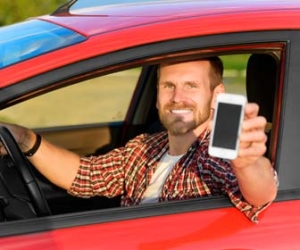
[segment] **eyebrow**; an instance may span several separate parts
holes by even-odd
[[[174,84],[175,86],[175,83],[171,81],[165,81],[161,82],[163,81],[158,81],[158,84]],[[185,81],[184,84],[190,84],[199,85],[200,83],[196,81]]]

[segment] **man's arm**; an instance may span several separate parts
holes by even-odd
[[[274,172],[268,159],[264,157],[260,157],[254,164],[241,168],[237,167],[233,167],[233,168],[238,180],[239,186],[244,198],[252,205],[258,207],[266,204],[271,201],[275,199],[277,192],[277,182],[275,178]]]
[[[261,206],[275,199],[277,192],[277,183],[271,163],[267,158],[263,156],[266,151],[266,145],[265,145],[267,138],[264,131],[266,124],[265,118],[257,116],[258,112],[258,105],[254,104],[247,104],[245,110],[245,119],[242,126],[242,130],[240,138],[240,147],[238,157],[231,162],[239,184],[240,189],[245,199],[254,206]]]
[[[58,186],[62,188],[67,190],[70,188],[78,170],[80,162],[80,157],[74,153],[70,151],[58,147],[54,145],[42,138],[40,146],[34,155],[27,158],[37,169],[42,174],[52,182]],[[21,126],[3,123],[0,123],[0,125],[7,127],[13,135],[17,142],[22,152],[26,152],[34,146],[36,140],[36,136],[33,131]],[[3,146],[2,145],[0,149],[1,154],[7,154]]]

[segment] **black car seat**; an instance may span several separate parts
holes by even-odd
[[[254,102],[258,104],[260,108],[259,111],[259,115],[263,116],[267,119],[268,125],[267,123],[266,133],[268,137],[267,146],[269,148],[270,137],[271,133],[273,116],[274,108],[275,92],[277,83],[278,75],[278,69],[279,65],[277,60],[274,56],[269,54],[258,53],[256,54],[252,54],[249,58],[247,66],[246,79],[246,87],[248,102]]]

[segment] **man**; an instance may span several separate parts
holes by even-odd
[[[5,124],[13,134],[23,152],[30,152],[29,160],[46,177],[55,184],[67,190],[70,194],[83,197],[89,197],[97,195],[111,197],[122,195],[121,204],[126,206],[159,201],[176,200],[226,193],[236,207],[242,211],[247,217],[256,223],[258,213],[268,205],[275,197],[277,192],[277,185],[274,176],[274,171],[268,159],[263,156],[266,150],[266,136],[264,132],[266,121],[264,117],[258,117],[258,106],[254,104],[247,104],[240,139],[240,147],[238,157],[231,161],[212,157],[208,155],[209,130],[217,94],[224,92],[224,87],[222,83],[223,65],[219,58],[213,57],[201,60],[162,64],[159,69],[157,104],[160,119],[167,131],[151,135],[141,135],[128,142],[124,147],[115,149],[108,153],[101,156],[81,157],[69,151],[58,147],[43,139],[40,144],[39,138],[34,132],[23,127],[10,124]],[[1,153],[6,153],[2,146]]]

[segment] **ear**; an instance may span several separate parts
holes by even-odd
[[[211,103],[211,109],[213,109],[214,111],[216,103],[216,98],[219,93],[225,93],[225,87],[223,83],[221,83],[215,87],[213,91],[213,97]]]

